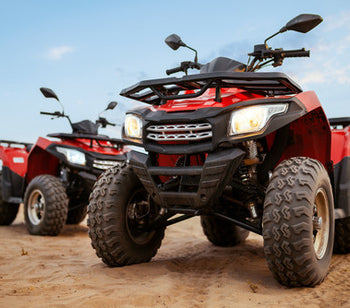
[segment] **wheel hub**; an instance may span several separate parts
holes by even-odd
[[[41,191],[39,190],[34,190],[30,195],[28,200],[27,211],[28,217],[30,221],[33,225],[38,225],[43,219],[45,211],[45,199]]]
[[[141,245],[147,243],[149,239],[153,237],[154,232],[152,230],[151,232],[145,231],[145,227],[150,219],[151,211],[150,201],[149,201],[146,193],[146,199],[144,190],[139,190],[134,192],[130,199],[127,206],[126,213],[126,223],[128,232],[131,239],[136,243]]]
[[[329,236],[330,221],[329,214],[329,204],[326,192],[323,188],[319,188],[316,193],[313,214],[312,222],[313,226],[313,243],[314,249],[317,259],[322,259],[326,252],[328,244]]]

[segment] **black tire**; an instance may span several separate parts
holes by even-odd
[[[280,163],[273,173],[271,180],[268,186],[264,204],[263,225],[264,251],[269,268],[277,280],[282,284],[290,287],[305,286],[314,286],[323,281],[327,274],[332,255],[334,238],[334,210],[332,190],[328,174],[322,164],[316,160],[302,157],[288,159]]]
[[[83,200],[72,200],[72,198],[69,202],[68,213],[66,223],[67,224],[69,225],[78,224],[83,221],[86,216],[87,212],[87,207],[88,203],[87,199],[84,198]]]
[[[28,232],[33,235],[47,235],[54,236],[59,234],[64,225],[67,218],[68,206],[68,198],[64,187],[58,178],[50,175],[41,175],[34,178],[29,184],[26,190],[24,200],[24,213],[26,225]]]
[[[122,166],[116,166],[103,173],[95,184],[92,192],[90,196],[90,201],[88,207],[88,217],[89,235],[91,239],[92,246],[96,251],[97,256],[101,258],[103,262],[109,266],[121,266],[150,261],[157,251],[164,236],[164,228],[146,232],[138,229],[142,222],[148,219],[151,215],[157,216],[159,211],[156,206],[149,201],[148,195],[136,176],[131,169],[125,162]],[[148,211],[142,220],[136,218],[136,206],[146,206],[148,207]],[[130,217],[132,213],[135,217]]]
[[[346,218],[337,219],[335,222],[335,232],[334,253],[341,254],[345,254],[350,252],[350,217],[344,217]]]
[[[249,234],[249,231],[239,227],[234,224],[212,216],[201,216],[201,223],[203,231],[209,241],[213,244],[217,246],[226,247],[231,247],[236,245],[242,242],[246,239]]]
[[[15,219],[17,215],[19,207],[19,204],[10,203],[2,201],[2,172],[0,172],[0,225],[10,225]]]

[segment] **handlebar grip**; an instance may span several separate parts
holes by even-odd
[[[183,69],[180,65],[179,67],[178,67],[171,69],[166,70],[166,74],[168,75],[173,74],[184,70]]]
[[[284,56],[285,58],[292,57],[308,57],[310,56],[310,52],[309,50],[305,51],[305,50],[303,51],[295,51],[285,52]]]
[[[41,110],[40,114],[47,115],[56,115],[54,113],[46,112],[42,112]]]

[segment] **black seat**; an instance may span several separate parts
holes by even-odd
[[[223,57],[219,57],[214,59],[210,62],[202,66],[200,70],[200,73],[208,73],[222,71],[228,72],[237,71],[235,72],[245,71],[246,67],[246,65],[242,63],[229,58]]]

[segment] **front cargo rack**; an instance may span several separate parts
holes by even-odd
[[[178,78],[171,78],[155,79],[142,81],[128,88],[122,90],[120,95],[146,103],[158,105],[166,103],[167,100],[174,100],[192,98],[201,96],[208,88],[216,88],[216,93],[215,100],[221,102],[221,88],[238,88],[253,92],[262,92],[268,95],[285,95],[296,94],[302,92],[302,88],[284,73],[277,73],[265,72],[261,73],[249,72],[211,72],[213,73],[196,74],[185,76]],[[189,90],[194,90],[194,93],[183,93]]]

